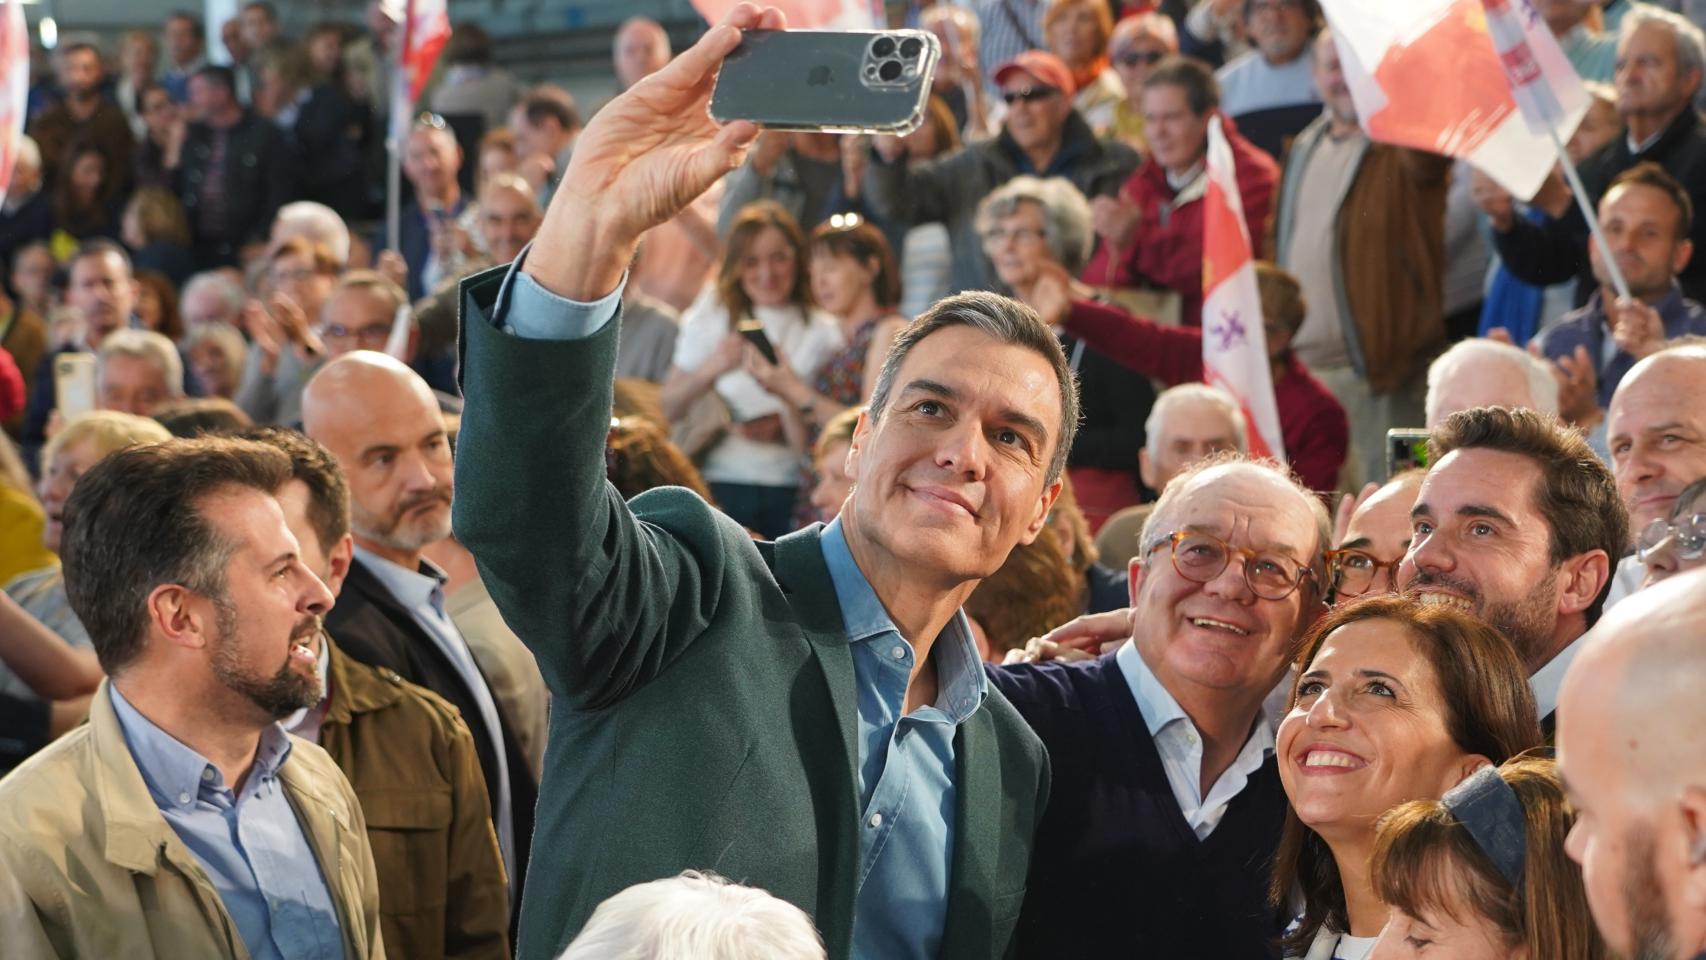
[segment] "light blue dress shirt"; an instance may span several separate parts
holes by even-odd
[[[142,716],[115,687],[109,685],[112,703],[131,754],[159,811],[208,876],[255,960],[328,960],[345,957],[337,912],[316,856],[277,775],[292,747],[287,734],[275,723],[263,731],[255,760],[238,795],[225,784],[219,768]]]
[[[499,714],[484,675],[480,673],[465,640],[446,612],[443,585],[448,578],[429,563],[424,565],[431,575],[405,568],[358,545],[354,552],[364,565],[411,615],[450,661],[472,694],[493,744],[493,752],[498,770],[498,797],[492,814],[507,877],[515,877],[514,838],[510,780]]]
[[[954,732],[987,697],[987,681],[964,614],[957,614],[933,643],[939,682],[936,704],[904,715],[905,692],[917,654],[901,635],[851,556],[838,520],[825,529],[821,543],[850,642],[857,690],[859,871],[856,881],[853,955],[860,960],[906,960],[938,957],[944,933],[956,814]],[[494,324],[520,337],[562,340],[588,337],[615,318],[626,277],[610,295],[590,304],[553,295],[519,270],[528,252],[524,250],[503,282],[493,312]]]

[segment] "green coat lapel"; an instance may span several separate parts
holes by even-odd
[[[955,739],[957,815],[942,952],[942,957],[988,957],[992,955],[993,905],[989,900],[997,888],[995,856],[1000,852],[999,807],[991,799],[1001,797],[999,748],[992,715],[988,707],[981,707],[960,726]]]

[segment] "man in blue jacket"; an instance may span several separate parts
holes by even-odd
[[[1075,386],[1055,338],[1030,310],[1000,296],[974,294],[941,302],[898,338],[848,455],[856,486],[837,522],[762,544],[685,489],[660,488],[625,503],[604,477],[624,274],[643,232],[675,215],[739,162],[758,130],[744,121],[717,128],[706,110],[716,68],[747,28],[781,27],[781,13],[743,4],[691,49],[605,106],[583,134],[534,244],[514,263],[463,284],[462,378],[467,402],[459,436],[454,529],[474,554],[501,613],[535,655],[554,696],[530,881],[521,906],[519,956],[556,957],[603,899],[628,886],[696,867],[764,888],[812,914],[832,958],[989,958],[1009,953],[1049,777],[1042,746],[1002,695],[988,687],[960,605],[976,584],[1043,529],[1078,418]]]

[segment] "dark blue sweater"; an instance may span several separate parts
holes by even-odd
[[[1272,861],[1287,804],[1272,757],[1252,776],[1207,840],[1199,840],[1182,815],[1146,723],[1112,654],[1088,663],[1049,663],[988,669],[992,681],[1030,723],[1049,751],[1052,774],[1051,798],[1036,836],[1028,888],[1019,926],[1020,956],[1037,958],[1118,957],[1124,960],[1246,960],[1278,956],[1277,940],[1285,923],[1265,902]]]

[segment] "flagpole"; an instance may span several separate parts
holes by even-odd
[[[1581,181],[1575,165],[1560,138],[1555,123],[1546,123],[1547,129],[1559,157],[1561,165],[1579,208],[1588,224],[1593,242],[1599,245],[1601,260],[1620,299],[1626,299],[1631,296],[1626,280],[1606,239],[1595,210]]]
[[[414,0],[409,0],[404,6],[402,22],[392,34],[391,110],[386,137],[387,162],[386,199],[386,236],[388,249],[400,252],[400,157],[403,146],[401,131],[408,131],[410,119],[406,115],[410,106],[406,100],[407,79],[404,74],[404,56],[408,44],[414,4]]]

